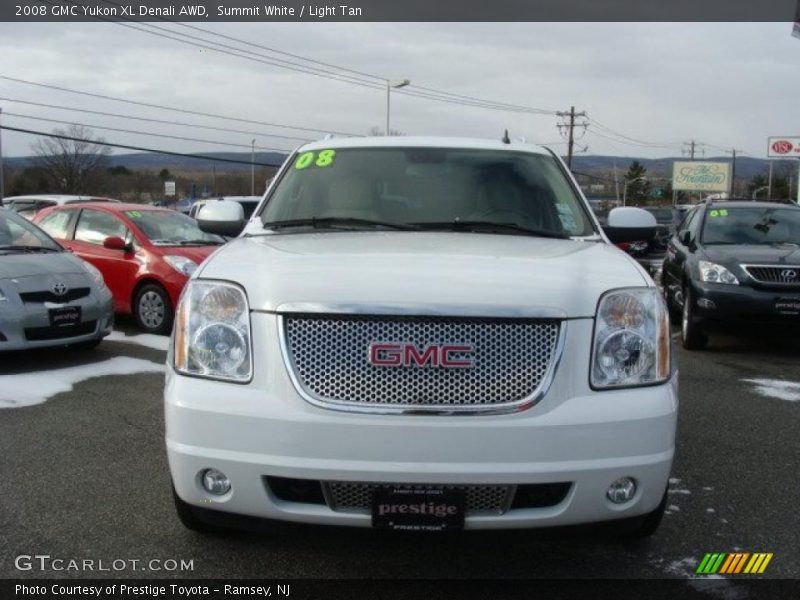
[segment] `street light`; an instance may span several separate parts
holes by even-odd
[[[647,181],[647,178],[643,176],[628,180],[626,178],[623,191],[623,206],[626,206],[627,190],[628,185],[633,182],[639,181],[639,180],[643,181]]]
[[[399,81],[392,81],[387,79],[386,82],[387,99],[386,108],[386,122],[385,135],[390,136],[390,101],[391,89],[398,89],[410,85],[410,80],[406,79]]]

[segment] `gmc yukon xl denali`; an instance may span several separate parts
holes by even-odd
[[[528,528],[616,521],[631,536],[647,536],[656,529],[663,513],[674,449],[678,400],[667,309],[646,271],[611,243],[653,235],[656,220],[636,207],[613,210],[603,231],[562,161],[547,149],[504,141],[390,137],[386,138],[328,140],[303,146],[288,158],[252,217],[245,223],[240,204],[221,201],[206,205],[197,216],[204,231],[238,237],[208,258],[191,277],[177,308],[165,390],[166,442],[177,513],[185,525],[201,532],[248,517],[319,524],[413,530]]]

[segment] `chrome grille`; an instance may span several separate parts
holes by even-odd
[[[510,506],[513,496],[514,486],[508,485],[456,485],[410,484],[405,485],[352,482],[324,482],[323,487],[328,504],[332,510],[340,512],[370,512],[374,493],[378,488],[391,489],[456,489],[464,491],[465,501],[465,510],[467,514],[483,513],[502,514],[506,512]]]
[[[800,266],[771,266],[749,265],[743,265],[748,274],[759,283],[763,283],[785,285],[793,285],[800,286]]]
[[[555,320],[446,318],[436,317],[378,317],[327,315],[289,315],[284,317],[284,342],[290,368],[299,387],[313,401],[338,405],[452,410],[457,409],[489,409],[526,402],[547,378],[556,359],[561,324]],[[419,348],[444,344],[472,345],[474,365],[470,368],[422,367],[382,367],[369,364],[369,344],[378,343],[412,343]]]

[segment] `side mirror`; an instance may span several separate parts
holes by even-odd
[[[612,243],[629,242],[645,240],[650,241],[655,235],[657,228],[656,218],[650,213],[637,207],[619,207],[611,210],[608,215],[607,223],[603,228],[606,235]]]
[[[691,244],[691,234],[689,230],[684,230],[678,233],[678,238],[681,244],[688,246]]]
[[[243,207],[238,202],[232,201],[218,200],[220,201],[210,202],[202,207],[199,211],[196,218],[200,229],[205,232],[230,237],[238,236],[244,228],[245,222]]]
[[[116,236],[106,237],[103,242],[103,246],[108,249],[115,250],[126,251],[130,250],[128,246],[124,240],[120,237]]]

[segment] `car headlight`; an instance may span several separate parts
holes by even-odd
[[[197,268],[198,264],[186,257],[174,255],[164,257],[166,262],[177,271],[186,276],[189,277],[194,273]]]
[[[705,282],[739,285],[738,279],[725,267],[708,261],[700,260],[698,263],[701,280]]]
[[[214,281],[191,280],[184,289],[176,313],[174,341],[173,364],[176,370],[184,374],[245,383],[251,379],[252,373],[250,322],[248,303],[244,291],[234,284]]]
[[[591,373],[590,378],[592,387],[597,389],[641,386],[664,382],[670,377],[671,368],[669,319],[666,306],[662,297],[655,288],[632,288],[611,291],[602,296],[598,306],[593,344]]]
[[[101,285],[105,285],[104,278],[100,270],[90,263],[86,261],[82,261],[82,265],[90,275],[95,282]]]

